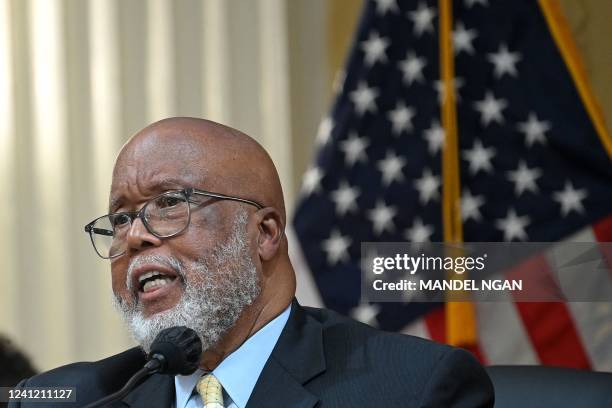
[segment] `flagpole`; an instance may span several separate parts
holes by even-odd
[[[463,237],[460,200],[460,174],[458,140],[456,102],[454,79],[454,56],[452,40],[452,0],[439,0],[439,40],[441,81],[443,85],[443,94],[441,112],[441,120],[445,134],[445,139],[442,157],[442,166],[443,184],[442,191],[443,233],[445,243],[463,243]],[[448,344],[466,347],[475,346],[477,341],[475,309],[473,302],[464,301],[460,302],[450,300],[447,295],[446,310],[446,340]]]

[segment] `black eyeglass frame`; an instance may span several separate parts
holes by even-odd
[[[89,234],[92,245],[97,255],[104,259],[112,259],[123,255],[126,251],[120,253],[116,255],[106,257],[101,254],[95,244],[94,239],[94,234],[109,236],[115,235],[107,230],[94,228],[95,223],[101,219],[113,215],[127,215],[130,219],[130,225],[133,225],[134,219],[139,218],[149,233],[161,239],[170,238],[178,235],[185,231],[190,224],[191,218],[191,209],[188,205],[188,215],[186,224],[182,229],[174,233],[166,235],[161,235],[154,232],[150,227],[144,216],[147,206],[158,198],[171,193],[178,193],[184,195],[188,204],[198,204],[189,200],[192,195],[198,195],[225,200],[235,201],[255,206],[259,210],[265,207],[261,204],[252,200],[227,195],[194,188],[187,188],[180,190],[175,190],[167,191],[152,198],[145,203],[141,209],[137,211],[110,213],[98,217],[89,223],[84,228],[85,232]]]

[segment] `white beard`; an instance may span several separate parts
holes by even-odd
[[[202,342],[202,351],[207,350],[219,341],[226,332],[235,324],[245,307],[249,305],[259,296],[261,289],[257,271],[249,253],[245,229],[247,221],[246,210],[238,214],[227,242],[215,248],[210,256],[193,262],[189,265],[184,265],[175,258],[155,255],[145,255],[133,259],[129,266],[126,285],[132,294],[132,272],[137,266],[148,263],[160,264],[173,269],[178,275],[177,279],[182,279],[185,287],[183,295],[175,307],[145,318],[142,312],[142,305],[134,298],[130,304],[115,294],[113,298],[113,304],[120,314],[135,341],[148,353],[155,338],[164,329],[176,326],[185,326],[195,330]],[[190,271],[190,279],[186,279],[186,270]]]

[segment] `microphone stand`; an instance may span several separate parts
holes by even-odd
[[[120,390],[99,400],[85,406],[85,408],[95,408],[105,406],[125,396],[135,387],[138,382],[151,375],[157,373],[161,373],[170,375],[181,374],[190,374],[194,372],[197,367],[202,351],[202,344],[196,333],[192,329],[182,326],[177,326],[162,330],[157,336],[152,345],[148,360],[144,367],[135,373]]]
[[[165,357],[160,354],[154,354],[150,360],[145,364],[143,368],[136,372],[121,389],[99,400],[85,406],[84,408],[95,408],[102,407],[110,403],[120,399],[126,396],[139,381],[161,370],[165,364]]]

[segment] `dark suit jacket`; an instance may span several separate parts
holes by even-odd
[[[289,319],[256,384],[247,407],[301,408],[320,407],[493,407],[493,387],[485,371],[468,352],[410,336],[379,331],[328,310],[302,307],[295,301]],[[144,355],[137,347],[98,362],[70,364],[33,377],[20,383],[21,387],[76,386],[77,404],[58,403],[56,407],[80,406],[98,399],[122,387],[129,377],[145,363]],[[174,402],[174,377],[156,374],[141,383],[125,398],[111,406],[118,407],[170,407]],[[40,408],[38,403],[22,403],[13,406]]]

